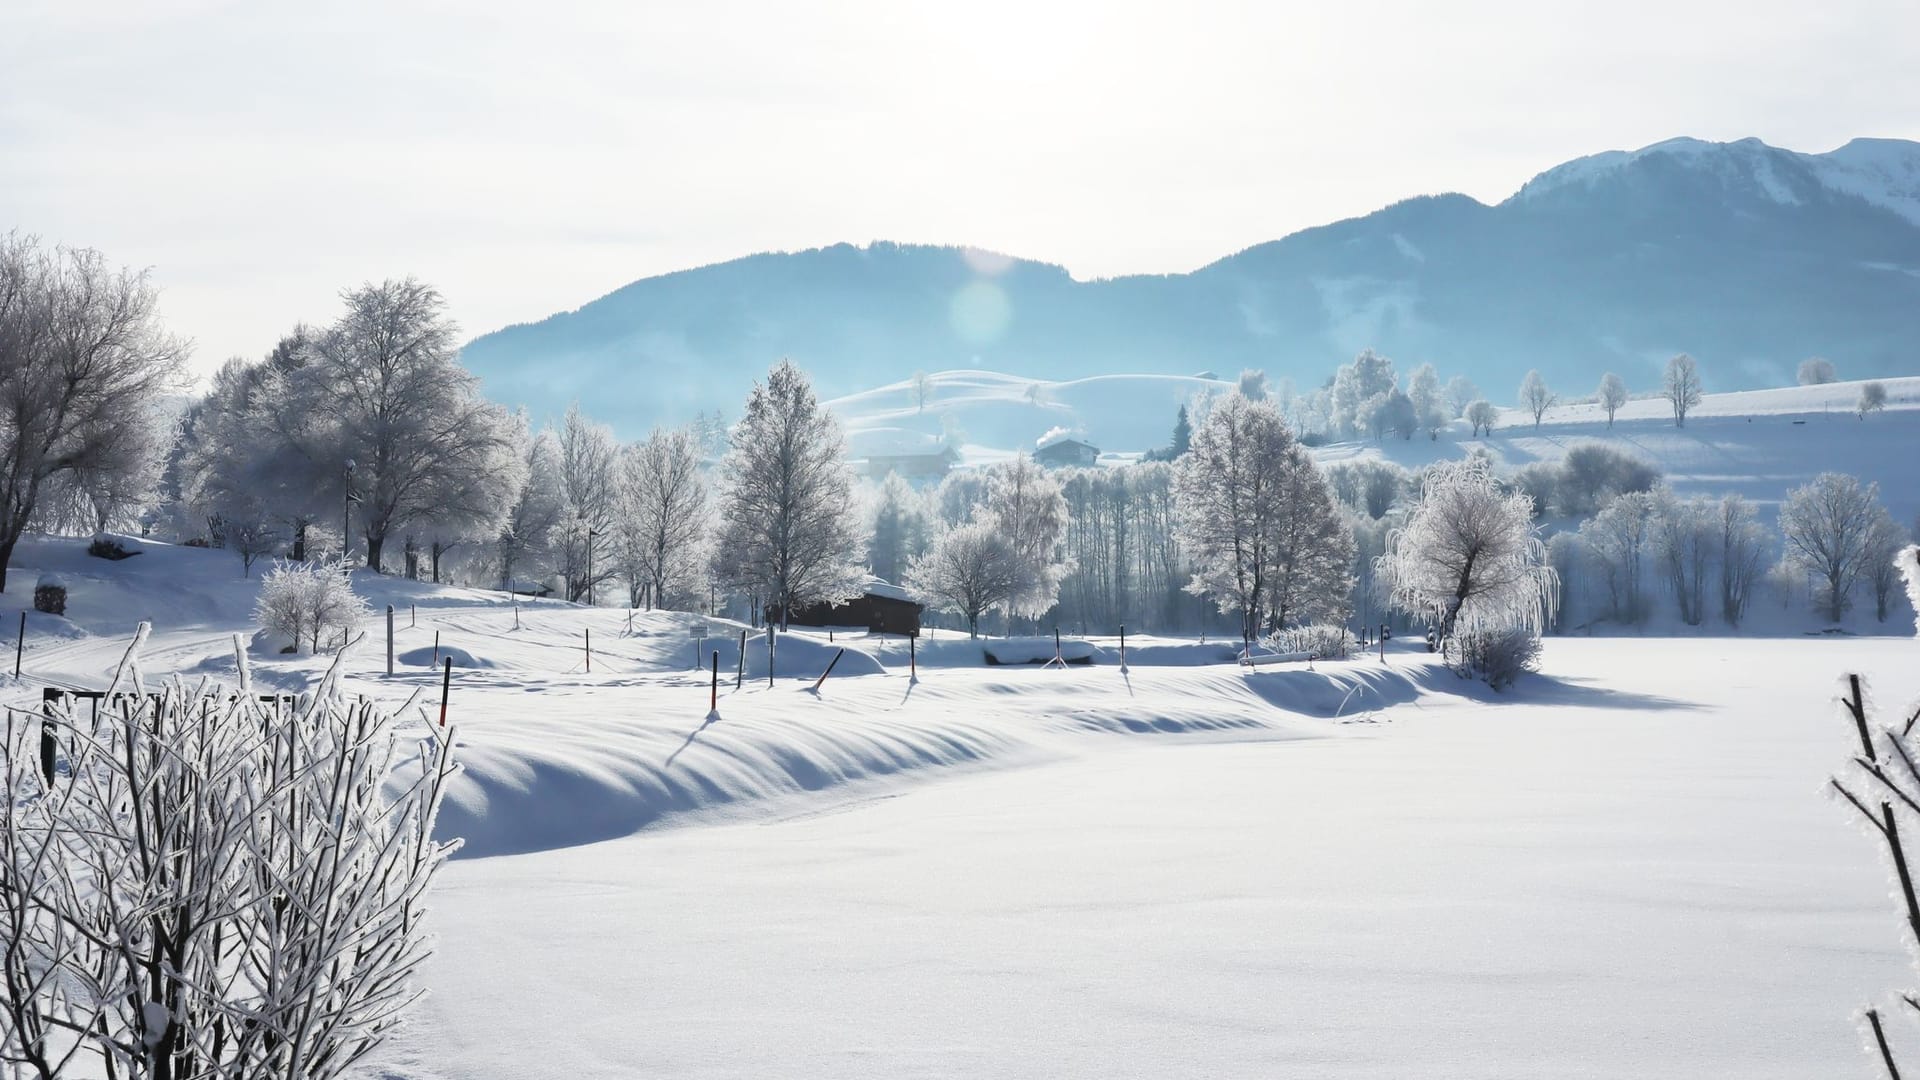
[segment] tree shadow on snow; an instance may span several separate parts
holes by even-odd
[[[1489,704],[1543,705],[1573,708],[1614,709],[1637,711],[1690,711],[1702,708],[1700,703],[1662,695],[1608,687],[1599,679],[1555,676],[1536,673],[1525,675],[1504,691],[1495,691],[1479,680],[1455,676],[1443,668],[1430,687]]]

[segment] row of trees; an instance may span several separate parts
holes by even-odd
[[[1801,595],[1821,618],[1836,622],[1849,612],[1862,591],[1870,595],[1877,621],[1888,618],[1897,594],[1894,555],[1912,539],[1879,501],[1877,487],[1841,474],[1825,473],[1791,492],[1781,507],[1777,530],[1766,528],[1753,505],[1738,495],[1681,497],[1664,487],[1620,493],[1577,530],[1556,534],[1550,544],[1552,562],[1570,586],[1570,610],[1631,625],[1648,619],[1657,593],[1669,597],[1680,620],[1698,626],[1716,615],[1730,627],[1741,626],[1761,585],[1769,585],[1784,603]]]
[[[230,361],[217,373],[211,391],[188,410],[167,474],[181,513],[180,531],[237,551],[245,568],[262,555],[285,551],[296,562],[363,548],[367,567],[386,572],[397,541],[405,574],[443,580],[456,556],[470,578],[511,588],[554,577],[568,599],[581,599],[615,578],[625,581],[631,604],[683,601],[703,585],[707,495],[701,432],[693,428],[657,432],[628,447],[574,409],[556,428],[533,433],[526,418],[485,401],[455,356],[456,331],[437,292],[415,280],[370,285],[345,293],[342,316],[325,328],[296,327],[262,362]]]

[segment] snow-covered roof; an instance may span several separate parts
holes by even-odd
[[[1079,437],[1071,430],[1060,427],[1055,427],[1036,440],[1035,446],[1036,450],[1042,450],[1070,443],[1075,443],[1092,448],[1092,444]]]
[[[867,575],[863,589],[865,594],[890,599],[908,602],[916,602],[913,596],[904,587],[893,584],[873,575]]]

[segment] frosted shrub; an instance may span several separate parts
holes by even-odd
[[[1352,634],[1345,625],[1332,623],[1317,623],[1282,629],[1269,636],[1264,643],[1271,651],[1281,653],[1309,653],[1317,659],[1345,659],[1349,657],[1354,646]]]
[[[36,611],[48,614],[65,615],[67,595],[67,589],[63,580],[53,575],[43,575],[38,579],[33,596],[33,604]]]
[[[297,650],[304,639],[317,654],[323,641],[330,641],[356,625],[370,613],[365,601],[352,591],[351,581],[339,563],[322,564],[279,562],[263,578],[254,616],[267,632],[288,636]]]
[[[1494,690],[1502,690],[1511,685],[1521,674],[1537,670],[1542,641],[1536,631],[1527,627],[1473,628],[1457,634],[1450,648],[1450,661],[1460,673],[1483,680]]]
[[[63,759],[48,782],[42,770],[40,717],[10,709],[6,715],[0,829],[0,917],[9,946],[0,952],[0,1047],[19,1074],[40,1077],[245,1077],[251,1080],[332,1080],[381,1044],[419,992],[413,978],[430,951],[421,905],[434,873],[456,846],[432,840],[435,815],[454,765],[452,732],[405,748],[386,714],[338,692],[332,672],[306,707],[254,698],[247,687],[246,656],[235,638],[242,683],[237,690],[173,681],[156,694],[110,693],[100,708],[54,714],[49,723]],[[113,683],[121,691],[141,687],[133,659],[147,629],[144,625]]]
[[[1909,933],[1920,935],[1920,903],[1910,869],[1920,858],[1920,849],[1912,844],[1920,824],[1920,751],[1912,734],[1920,720],[1920,709],[1910,706],[1907,716],[1874,717],[1865,681],[1858,673],[1844,676],[1841,703],[1858,741],[1858,751],[1843,774],[1831,780],[1832,789],[1869,825],[1892,858],[1898,897]],[[1879,1008],[1863,1010],[1875,1051],[1891,1077],[1901,1076]],[[1910,597],[1920,611],[1920,547],[1907,546],[1894,556]],[[1909,991],[1899,996],[1909,1006],[1920,1011],[1920,997]]]

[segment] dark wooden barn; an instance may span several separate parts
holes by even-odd
[[[923,606],[913,600],[905,590],[876,578],[869,578],[862,595],[839,604],[817,604],[795,609],[788,620],[789,624],[810,627],[864,627],[873,633],[919,636]],[[776,606],[768,609],[766,616],[769,622],[779,623],[780,609]]]

